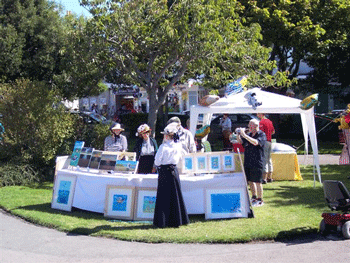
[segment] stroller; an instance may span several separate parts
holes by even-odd
[[[340,211],[343,213],[323,213],[322,215],[323,219],[320,224],[320,230],[321,234],[326,234],[332,231],[341,231],[345,239],[350,239],[350,195],[348,190],[342,182],[330,180],[323,181],[325,199],[326,199],[328,205],[332,211]]]

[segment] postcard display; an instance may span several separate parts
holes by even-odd
[[[113,152],[101,151],[85,147],[83,142],[77,142],[72,155],[77,156],[72,163],[72,157],[58,157],[56,163],[56,170],[54,186],[55,191],[52,202],[52,208],[70,211],[72,206],[81,209],[104,214],[105,216],[124,220],[153,220],[153,216],[158,178],[158,174],[150,174],[142,175],[137,173],[136,153],[126,152]],[[208,152],[204,153],[193,153],[184,156],[178,167],[180,174],[182,190],[188,214],[205,214],[205,219],[229,218],[248,217],[252,212],[249,201],[247,186],[240,156],[229,152]]]

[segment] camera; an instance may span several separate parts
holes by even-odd
[[[236,134],[241,134],[242,131],[245,131],[245,128],[238,128],[235,130]]]

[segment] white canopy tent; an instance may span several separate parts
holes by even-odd
[[[301,100],[269,92],[263,91],[257,87],[243,92],[226,97],[221,98],[214,103],[208,106],[193,105],[190,109],[190,129],[193,135],[195,133],[199,115],[199,114],[203,114],[203,125],[209,125],[213,114],[234,113],[238,114],[253,113],[298,114],[300,114],[302,123],[303,132],[305,143],[305,150],[308,154],[308,139],[309,137],[313,151],[314,164],[317,170],[319,181],[322,183],[319,163],[318,148],[316,134],[314,112],[314,108],[304,110],[300,108],[300,104]],[[255,97],[257,101],[263,103],[254,109],[246,98],[247,93],[255,93]]]

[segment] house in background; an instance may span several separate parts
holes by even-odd
[[[150,108],[148,95],[145,89],[136,86],[124,85],[117,86],[110,83],[104,83],[109,89],[97,96],[83,98],[79,99],[79,110],[84,111],[91,111],[95,104],[98,112],[108,118],[112,118],[117,115],[134,112],[149,112],[149,108]],[[184,84],[176,85],[168,94],[168,112],[183,114],[184,112],[189,110],[192,105],[197,105],[200,98],[209,93],[202,86],[194,84],[194,80],[191,79]]]

